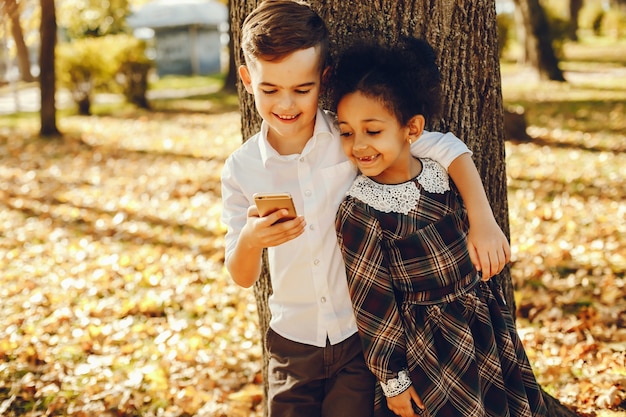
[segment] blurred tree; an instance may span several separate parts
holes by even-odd
[[[4,14],[9,18],[12,36],[16,46],[18,67],[22,81],[30,82],[34,80],[31,71],[31,67],[28,50],[25,42],[21,24],[20,21],[20,8],[16,0],[4,0],[1,4],[3,14]]]
[[[120,52],[119,61],[119,65],[116,78],[121,86],[127,101],[141,108],[149,109],[150,106],[146,96],[148,88],[148,75],[153,66],[153,62],[146,56],[146,42],[128,35],[125,47]]]
[[[56,65],[59,85],[69,90],[78,106],[79,115],[91,115],[91,104],[94,94],[98,92],[122,92],[129,102],[143,108],[148,108],[149,104],[146,98],[148,72],[152,66],[152,62],[145,56],[146,42],[125,34],[97,37],[87,37],[60,44],[57,48]],[[106,54],[101,53],[106,50]]]
[[[226,92],[232,92],[236,91],[237,85],[236,87],[238,76],[237,67],[235,59],[235,53],[233,39],[232,25],[229,25],[229,29],[228,33],[229,37],[228,46],[228,50],[229,60],[228,69],[222,90]],[[232,1],[228,1],[229,17],[231,13],[231,5]]]
[[[58,18],[59,24],[65,30],[68,37],[73,39],[87,37],[95,37],[128,32],[126,18],[130,12],[130,7],[129,0],[63,0],[59,5],[59,14]]]
[[[57,52],[57,72],[61,87],[68,88],[78,106],[79,114],[87,115],[91,114],[91,101],[95,92],[123,92],[128,101],[142,108],[148,108],[149,104],[146,97],[148,86],[148,74],[153,64],[145,55],[145,43],[128,35],[129,29],[126,23],[126,18],[130,13],[131,7],[139,7],[149,0],[65,0],[59,3],[58,17],[59,25],[64,29],[64,34],[70,41],[60,45]]]
[[[40,0],[41,10],[40,37],[40,56],[39,60],[40,74],[39,80],[41,93],[40,128],[40,135],[46,137],[60,136],[56,121],[56,113],[55,94],[56,90],[55,69],[55,50],[57,35],[55,0]]]
[[[509,234],[506,175],[504,163],[504,117],[498,52],[495,1],[479,1],[463,0],[452,2],[433,2],[422,0],[401,0],[397,2],[340,2],[329,0],[311,0],[312,4],[328,24],[333,43],[332,49],[336,51],[348,45],[357,37],[376,39],[385,42],[393,42],[400,34],[426,38],[439,54],[438,61],[443,81],[444,110],[443,119],[426,126],[430,130],[451,131],[464,140],[474,152],[473,158],[480,173],[495,216],[505,233]],[[267,300],[272,290],[265,259],[263,271],[254,288],[262,335],[268,329],[270,316]],[[259,130],[260,121],[252,98],[239,82],[240,107],[242,120],[242,135],[244,140]],[[260,1],[231,0],[230,24],[232,29],[234,50],[240,51],[241,27],[244,19]],[[497,278],[502,285],[509,305],[514,316],[515,306],[510,271],[507,266]],[[556,400],[546,394],[551,416],[576,416]],[[264,351],[264,381],[267,381],[267,358]],[[241,64],[241,57],[239,53],[234,55],[237,65]]]
[[[611,6],[616,8],[624,12],[626,12],[626,0],[611,0],[608,2],[612,5]]]
[[[579,25],[578,21],[580,12],[583,6],[583,0],[569,0],[569,13],[570,23],[568,36],[570,40],[574,41],[578,41],[578,36],[577,32],[578,32]]]
[[[523,29],[523,43],[525,51],[526,62],[536,69],[541,79],[556,81],[565,81],[562,71],[559,67],[559,63],[553,48],[550,27],[545,12],[539,2],[539,0],[514,0],[521,18]]]

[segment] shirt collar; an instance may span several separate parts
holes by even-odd
[[[269,161],[274,160],[290,160],[305,156],[321,145],[316,142],[323,141],[334,140],[336,137],[332,123],[332,116],[318,108],[316,118],[313,135],[307,142],[301,154],[289,155],[280,155],[269,143],[267,137],[269,129],[269,125],[264,121],[262,121],[260,132],[259,143],[260,153],[263,165],[266,166]]]

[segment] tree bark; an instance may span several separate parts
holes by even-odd
[[[228,44],[228,55],[229,61],[227,73],[222,87],[222,91],[227,92],[235,92],[237,88],[237,82],[238,76],[237,65],[235,60],[236,50],[234,49],[233,34],[233,30],[232,25],[229,25],[229,29],[228,34],[230,40]],[[230,10],[230,2],[229,5],[229,15],[231,15]],[[228,20],[232,22],[232,19]]]
[[[355,37],[373,38],[389,43],[404,34],[427,39],[439,54],[438,59],[443,81],[444,113],[443,118],[427,126],[430,130],[452,131],[474,151],[473,157],[481,176],[496,219],[507,236],[509,231],[504,139],[504,114],[498,53],[495,1],[445,0],[434,2],[427,0],[399,0],[394,2],[381,0],[362,2],[339,2],[331,0],[311,0],[311,4],[327,23],[331,34],[331,50],[337,51],[352,42]],[[258,130],[260,123],[252,98],[239,82],[238,88],[242,121],[242,135],[245,140]],[[260,2],[247,0],[230,0],[230,19],[234,51],[240,51],[241,26],[246,15]],[[267,301],[271,288],[266,267],[255,287],[261,331],[264,336],[269,320]],[[502,285],[511,310],[516,311],[510,271],[507,266],[497,278]],[[567,415],[568,410],[551,400],[549,404],[555,404],[553,416]],[[264,381],[267,381],[267,357],[264,357]],[[239,52],[235,54],[236,65],[243,63]]]
[[[538,0],[515,0],[516,5],[522,18],[524,33],[525,58],[527,58],[529,64],[536,69],[541,79],[546,80],[563,82],[565,79],[559,65],[552,43],[552,37],[550,33],[550,29],[546,15]]]
[[[612,6],[610,7],[614,7],[623,12],[626,12],[626,0],[612,0],[608,3]]]
[[[229,26],[230,42],[229,50],[232,54],[229,60],[236,74],[239,66],[244,63],[241,51],[241,27],[247,15],[253,11],[260,1],[256,0],[229,0],[228,6],[229,10]],[[269,326],[271,315],[268,304],[268,299],[271,294],[272,290],[267,261],[266,251],[264,251],[262,272],[254,286],[254,290],[261,336],[261,340],[264,341],[265,334]],[[239,97],[242,132],[242,139],[246,140],[260,129],[261,119],[256,110],[253,99],[248,93],[242,83],[237,78],[236,87]],[[263,341],[263,358],[262,368],[263,390],[263,402],[264,416],[267,416],[268,370],[268,355]]]
[[[575,42],[578,41],[578,32],[579,26],[578,21],[580,12],[583,6],[583,0],[570,0],[569,5],[569,12],[570,24],[568,32],[568,37],[570,40]]]
[[[56,20],[56,13],[54,0],[40,0],[41,10],[40,39],[40,56],[39,60],[40,72],[39,78],[41,95],[41,102],[40,119],[41,123],[40,132],[41,136],[48,137],[54,137],[60,135],[56,121],[56,114],[55,93],[56,89],[55,70]]]
[[[27,82],[32,82],[34,79],[31,72],[31,68],[28,49],[24,40],[22,28],[20,22],[20,15],[18,5],[16,0],[5,0],[2,7],[5,14],[9,17],[10,21],[11,33],[16,46],[18,66],[20,73],[21,80]]]

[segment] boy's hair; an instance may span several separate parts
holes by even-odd
[[[241,46],[246,63],[250,64],[252,60],[261,59],[268,61],[279,60],[296,51],[313,47],[320,47],[320,71],[327,65],[329,45],[329,33],[324,21],[306,2],[295,0],[265,0],[247,16],[243,24]]]
[[[419,114],[424,116],[428,123],[433,123],[442,111],[441,77],[434,50],[425,40],[413,38],[401,38],[397,43],[390,47],[363,41],[349,48],[339,56],[333,74],[331,85],[332,106],[335,111],[339,102],[345,95],[357,92],[378,100],[405,126],[412,117]]]

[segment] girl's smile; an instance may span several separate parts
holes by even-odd
[[[360,157],[355,157],[355,158],[358,162],[360,166],[363,165],[367,166],[365,165],[371,164],[376,162],[377,160],[381,155],[377,154],[375,155]]]

